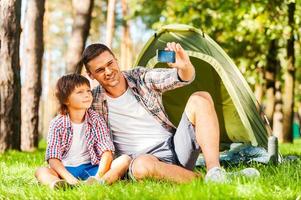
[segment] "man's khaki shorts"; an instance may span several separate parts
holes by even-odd
[[[165,141],[145,150],[138,153],[132,156],[133,159],[131,163],[129,168],[128,175],[131,179],[135,180],[132,171],[132,165],[136,158],[142,155],[150,154],[154,156],[163,162],[171,164],[175,164],[183,167],[191,171],[194,167],[197,159],[200,152],[200,147],[196,140],[195,131],[194,127],[189,120],[185,112],[184,112],[175,134],[170,137]]]

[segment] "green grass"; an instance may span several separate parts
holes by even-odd
[[[111,186],[83,186],[65,191],[53,191],[44,186],[39,185],[34,178],[34,171],[39,166],[46,165],[44,159],[45,143],[41,144],[39,150],[33,153],[27,153],[14,151],[10,151],[0,155],[0,199],[140,199],[214,199],[301,199],[301,139],[292,144],[281,145],[280,149],[283,155],[295,155],[299,157],[299,160],[292,162],[287,162],[278,166],[266,165],[255,165],[261,171],[261,178],[253,180],[247,180],[241,177],[236,179],[229,184],[205,184],[200,180],[196,180],[188,184],[176,184],[168,182],[147,180],[141,182],[121,181]],[[228,169],[233,171],[244,166]]]

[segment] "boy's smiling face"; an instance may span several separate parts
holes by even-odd
[[[92,102],[93,99],[91,90],[89,86],[85,84],[82,85],[78,86],[72,91],[72,92],[65,103],[65,104],[68,108],[68,110],[72,109],[77,110],[85,110],[89,108],[91,106]]]

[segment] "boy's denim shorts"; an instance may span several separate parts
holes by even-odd
[[[93,165],[90,163],[86,163],[88,164],[83,164],[75,167],[65,166],[66,169],[76,178],[80,180],[85,180],[89,177],[91,176],[95,176],[98,170],[99,165]]]

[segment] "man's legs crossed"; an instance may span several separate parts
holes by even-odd
[[[177,182],[187,182],[198,176],[188,169],[193,169],[198,151],[198,147],[201,147],[205,160],[207,169],[207,173],[205,177],[205,181],[222,182],[227,182],[228,176],[224,169],[220,168],[219,157],[219,127],[218,120],[213,101],[209,93],[205,92],[195,92],[189,99],[185,108],[185,112],[174,137],[174,149],[181,165],[186,168],[183,168],[179,166],[168,164],[161,162],[155,157],[151,155],[147,155],[138,157],[133,164],[132,172],[136,179],[140,179],[150,177],[161,179],[165,179]],[[259,171],[253,168],[249,168],[248,171],[243,170],[238,173],[247,177],[259,177]],[[191,125],[194,125],[194,130],[191,130]],[[198,145],[194,143],[195,139]]]
[[[142,155],[134,159],[130,170],[133,176],[138,180],[149,177],[159,179],[164,179],[177,182],[187,182],[198,176],[191,170],[195,164],[191,162],[196,160],[195,156],[199,151],[197,147],[192,147],[193,145],[189,144],[193,141],[192,135],[184,135],[187,134],[195,134],[195,138],[198,144],[201,148],[205,158],[207,169],[208,170],[214,167],[220,167],[219,160],[219,128],[217,116],[214,107],[213,101],[208,93],[204,92],[195,92],[188,100],[185,110],[185,114],[190,122],[184,122],[184,129],[188,123],[194,125],[194,130],[184,130],[180,133],[177,132],[174,139],[175,145],[185,142],[183,141],[187,138],[185,147],[183,151],[183,144],[177,148],[181,151],[175,153],[186,154],[183,156],[178,154],[178,157],[185,157],[183,162],[179,159],[181,165],[188,169],[179,166],[162,162],[152,155]],[[174,150],[177,150],[176,145]],[[190,162],[188,164],[184,162]]]

